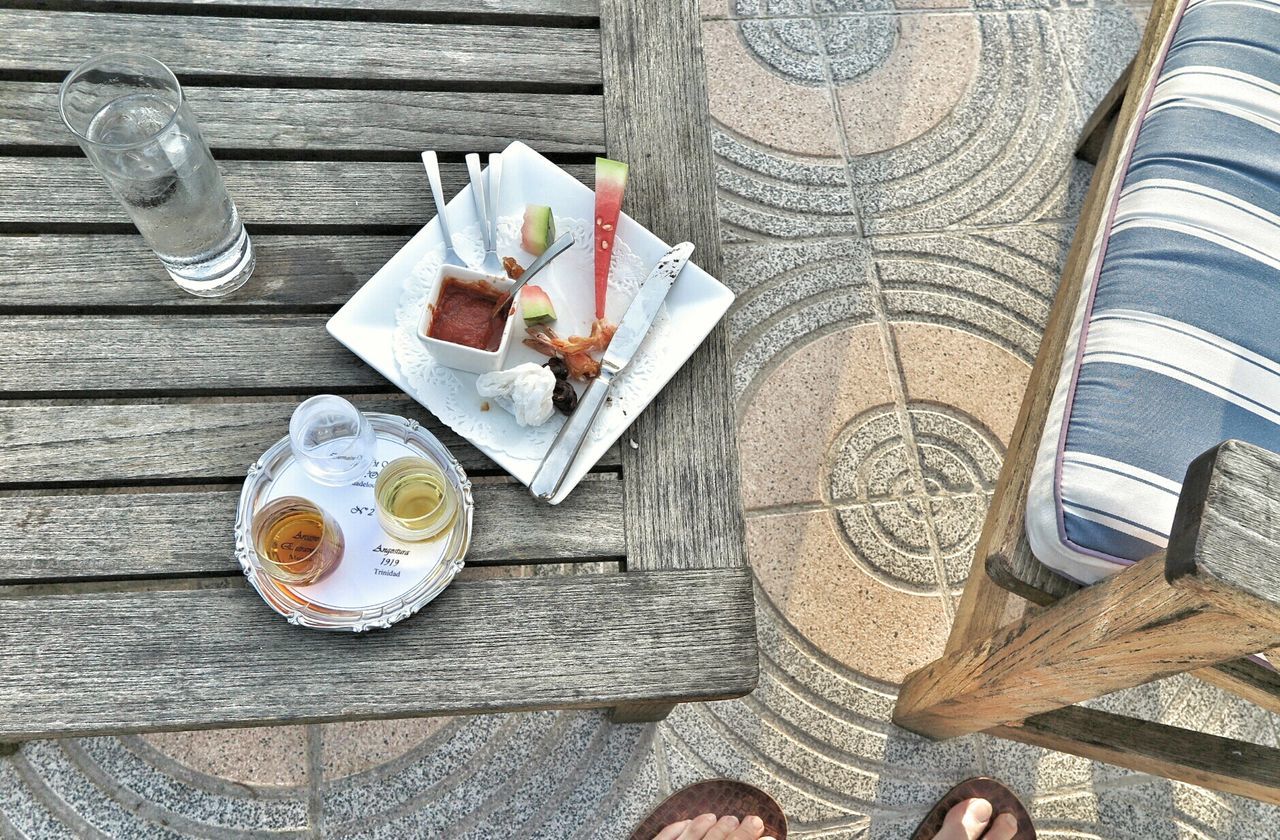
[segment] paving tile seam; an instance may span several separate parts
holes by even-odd
[[[890,775],[895,768],[890,764],[854,754],[835,745],[821,740],[780,715],[766,704],[749,695],[740,701],[759,716],[763,722],[779,735],[811,754],[829,762],[844,770],[876,778],[883,774]]]
[[[994,233],[1044,229],[1049,230],[1059,228],[1065,225],[1074,226],[1077,220],[1064,218],[1044,217],[1015,222],[1001,222],[985,224],[954,224],[933,228],[924,227],[907,231],[874,234],[865,238],[874,250],[878,241],[907,240],[957,234],[975,234],[987,232]]]
[[[753,745],[741,738],[718,719],[709,715],[701,708],[696,708],[691,711],[702,716],[709,727],[719,734],[721,743],[736,745],[735,754],[748,757],[752,763],[751,769],[762,776],[767,776],[777,787],[767,787],[757,782],[752,782],[767,790],[775,790],[779,787],[792,791],[796,795],[820,804],[834,812],[842,814],[866,812],[855,810],[861,800],[809,779],[789,768],[781,767],[769,756],[763,754]],[[675,722],[666,722],[666,734],[688,749],[687,755],[695,750],[689,738],[677,731]],[[713,764],[708,764],[708,769],[713,775],[707,778],[722,778],[727,775]],[[784,802],[789,796],[773,793],[774,798]],[[710,761],[704,754],[698,752],[698,757],[704,762]]]
[[[327,794],[335,788],[348,786],[354,784],[371,784],[384,781],[401,773],[410,766],[424,759],[428,754],[433,753],[445,746],[447,742],[459,737],[461,727],[471,718],[467,716],[459,716],[436,732],[432,733],[420,743],[391,760],[383,762],[355,773],[329,779],[321,776],[322,793]],[[495,737],[502,731],[496,728],[488,737]]]
[[[855,209],[846,207],[829,209],[813,206],[803,207],[795,205],[787,206],[768,203],[764,200],[734,189],[731,184],[719,180],[717,184],[717,198],[726,202],[735,204],[742,209],[774,213],[785,216],[791,220],[808,223],[819,222],[842,222],[855,217]],[[832,198],[838,191],[848,192],[848,187],[843,185],[831,189],[807,187],[788,187],[776,185],[767,185],[783,193],[793,193],[792,198],[803,201],[818,201],[825,198]],[[860,230],[856,228],[851,233],[860,237]],[[811,195],[802,195],[806,190],[813,191]]]
[[[735,158],[733,146],[738,146],[742,153],[752,154],[762,159],[762,163],[789,169],[809,169],[817,172],[829,170],[829,177],[842,179],[839,183],[847,185],[847,176],[839,156],[819,155],[807,155],[774,147],[740,132],[722,122],[714,114],[710,116],[713,151],[716,161],[729,161],[741,167],[750,169],[749,165]],[[782,176],[759,170],[751,170],[782,181],[787,180]],[[819,186],[838,185],[811,181],[795,181]]]
[[[791,22],[852,19],[871,17],[901,17],[970,15],[993,16],[1014,14],[1023,15],[1063,13],[1094,10],[1103,6],[1074,5],[1070,6],[1040,7],[1030,6],[1002,8],[966,6],[936,7],[924,7],[896,9],[851,10],[845,11],[771,15],[727,15],[702,18],[703,22]]]
[[[914,496],[906,494],[889,497],[860,500],[853,500],[841,498],[833,498],[829,504],[830,508],[837,511],[846,510],[862,507],[888,507],[901,504],[903,502],[915,500]],[[925,490],[927,498],[934,500],[948,500],[989,499],[992,494],[991,489],[967,491],[954,491],[935,488]]]
[[[1054,20],[1066,14],[1081,11],[1094,12],[1099,8],[1092,5],[1083,9],[1063,8],[1050,11],[1052,25],[1057,36],[1054,40],[1060,62],[1064,70],[1064,77],[1068,88],[1078,122],[1077,131],[1072,134],[1073,144],[1078,142],[1079,129],[1083,128],[1085,122],[1091,114],[1086,113],[1082,103],[1088,95],[1078,76],[1081,69],[1067,54],[1063,35]]]
[[[516,715],[504,715],[490,731],[484,734],[484,741],[479,749],[472,750],[465,743],[467,736],[460,731],[453,732],[454,738],[465,744],[458,748],[461,754],[453,759],[454,766],[417,793],[414,798],[420,798],[440,790],[447,790],[460,780],[466,780],[476,772],[481,761],[491,756],[506,740],[519,731],[520,717]],[[401,761],[387,762],[361,774],[357,782],[344,785],[349,796],[365,796],[362,790],[373,787],[398,776],[411,766],[428,760],[426,754],[416,754],[413,761]],[[326,786],[325,797],[326,831],[331,810],[330,800],[337,794],[334,786]],[[359,818],[339,824],[339,828],[344,830],[359,824]],[[401,799],[398,804],[402,804],[407,800]],[[353,799],[352,808],[356,805]]]
[[[756,299],[793,281],[800,280],[807,276],[816,274],[818,268],[840,268],[842,260],[834,256],[803,263],[773,275],[765,277],[758,283],[742,290],[737,295],[730,318],[740,314],[742,310],[748,308]],[[770,317],[780,316],[784,313],[793,312],[801,305],[809,301],[821,300],[846,294],[863,288],[861,283],[855,282],[847,285],[838,285],[824,289],[796,300],[784,307],[773,312]],[[756,332],[762,331],[764,322],[760,322],[751,328]],[[748,331],[740,334],[740,338],[753,337]],[[842,255],[846,263],[848,255]]]
[[[816,41],[817,35],[812,18],[807,16],[784,18],[739,18],[732,22],[740,24],[731,28],[744,51],[752,61],[766,73],[781,78],[787,83],[801,88],[816,89],[822,87],[823,81],[799,78],[768,62],[758,52],[756,48],[747,38],[742,24],[772,24],[776,23],[787,24],[809,24]],[[776,48],[782,50],[789,56],[800,56],[807,59],[811,57],[788,44],[780,38],[772,42]]]
[[[884,356],[902,439],[909,455],[908,466],[915,471],[915,478],[919,487],[924,487],[923,463],[908,415],[904,370],[901,364],[894,336],[886,312],[886,305],[874,260],[866,262],[865,274],[872,291],[873,319],[878,328],[882,352]],[[831,60],[825,40],[820,40],[822,63],[827,80],[831,104],[835,114],[838,139],[847,167],[852,199],[857,210],[861,230],[866,230],[863,207],[858,193],[848,136],[849,127],[840,98],[836,95]],[[947,575],[937,530],[926,499],[921,499],[926,534],[937,584],[934,590],[940,597],[947,622],[954,621],[955,607],[946,591]],[[882,574],[870,572],[842,528],[836,528],[837,534],[856,564],[875,579],[884,582]]]
[[[932,325],[946,328],[971,335],[996,345],[1024,363],[1029,369],[1034,364],[1035,352],[997,332],[965,320],[955,315],[941,314],[908,306],[895,311],[891,323]]]
[[[385,826],[422,810],[424,805],[436,805],[462,795],[462,786],[487,769],[497,751],[509,745],[504,741],[490,740],[467,761],[462,767],[371,816],[360,817],[342,824],[338,828],[339,833],[344,833],[360,827],[376,823]],[[551,732],[545,732],[538,739],[539,746],[546,743]]]
[[[310,837],[319,838],[323,836],[324,813],[324,799],[322,788],[324,773],[324,764],[323,731],[319,725],[309,723],[306,727],[306,755],[307,771],[306,775],[307,815]]]
[[[507,797],[538,770],[538,761],[530,761],[521,765],[513,772],[509,774],[505,782],[480,802],[474,803],[471,812],[463,822],[451,824],[450,828],[455,834],[462,835],[479,827],[480,822],[490,816],[504,805]],[[580,782],[585,772],[593,766],[597,752],[593,747],[601,746],[610,723],[602,718],[596,722],[586,748],[580,754],[571,771],[550,791],[546,792],[547,804],[541,812],[530,815],[523,825],[535,825],[550,804],[561,801],[556,795],[565,789],[566,785],[575,785]],[[548,730],[542,744],[552,743],[545,755],[554,756],[556,743],[571,724],[567,715],[561,714],[557,716],[557,725]],[[536,758],[540,760],[543,754],[538,753]]]
[[[821,244],[833,242],[848,241],[848,237],[855,234],[828,235],[824,234],[809,236],[782,237],[750,230],[721,220],[721,230],[739,234],[742,238],[725,242],[724,247],[728,248],[745,249],[769,245],[788,245]],[[804,222],[801,217],[788,215],[788,221]]]
[[[887,572],[864,560],[861,553],[838,522],[833,511],[829,511],[831,527],[836,537],[846,550],[848,560],[864,574],[882,586],[900,593],[917,597],[941,597],[937,583],[917,584],[894,577]],[[910,549],[915,547],[899,543],[895,545],[888,542],[888,535],[879,534],[880,539],[892,549]],[[930,559],[937,561],[940,551],[932,541],[928,548]]]
[[[244,838],[305,837],[308,833],[306,826],[276,828],[243,828],[227,826],[191,817],[164,804],[150,799],[114,774],[89,752],[87,747],[95,743],[101,744],[113,739],[69,739],[57,744],[71,766],[80,772],[86,782],[102,795],[104,804],[124,811],[151,825],[184,832],[187,836],[216,840],[233,835]],[[296,801],[296,797],[274,799],[270,804],[289,804]],[[244,801],[244,797],[224,797],[219,794],[211,794],[220,798]],[[118,748],[131,755],[133,754],[117,743]],[[250,800],[260,801],[251,793]]]
[[[819,191],[823,194],[837,195],[841,190],[848,191],[847,175],[841,168],[838,174],[840,179],[825,183],[806,182],[752,168],[748,163],[734,159],[721,152],[716,152],[715,157],[716,168],[731,172],[741,177],[753,179],[766,186],[779,186],[798,191],[809,190]],[[757,152],[763,154],[780,154],[781,151],[768,146],[761,146]],[[839,169],[838,158],[829,158],[834,162],[822,168]],[[818,165],[809,164],[810,168],[818,168]],[[731,129],[721,129],[729,133]]]
[[[65,826],[73,827],[77,836],[94,840],[108,840],[108,838],[80,816],[73,807],[59,796],[29,762],[22,750],[7,759],[34,798]]]
[[[745,412],[760,389],[773,373],[788,359],[798,351],[825,337],[852,327],[867,326],[871,324],[871,318],[841,319],[806,332],[803,338],[780,350],[761,365],[754,373],[751,380],[736,399],[734,407],[735,422],[740,425]]]
[[[284,800],[296,799],[297,795],[305,786],[266,785],[260,786],[207,774],[189,767],[166,754],[138,735],[116,736],[122,747],[156,770],[194,788],[215,795],[229,797],[247,796],[261,800],[279,799]]]
[[[837,725],[851,729],[872,738],[886,740],[896,729],[889,722],[870,717],[855,710],[844,707],[811,690],[800,682],[765,651],[760,654],[762,670],[762,680],[768,682],[775,690],[783,693],[797,703]]]
[[[670,792],[669,772],[665,766],[665,756],[659,754],[661,747],[657,732],[657,723],[645,725],[645,732],[637,743],[622,772],[618,775],[605,798],[600,801],[596,809],[597,814],[610,814],[633,791],[641,769],[650,760],[655,761],[655,770],[658,777],[660,798],[665,798]],[[588,840],[594,827],[588,823],[584,823],[575,834],[573,840]],[[560,802],[550,800],[538,813],[549,819],[549,812],[560,806]]]
[[[790,318],[816,305],[833,300],[840,301],[851,297],[850,293],[857,291],[859,286],[830,289],[818,292],[789,304],[777,310],[730,340],[730,353],[735,363],[742,361],[745,351],[758,342],[771,330]],[[847,326],[852,324],[863,323],[855,318],[845,318],[835,322]],[[805,345],[812,343],[805,340]],[[805,339],[810,336],[806,332]]]
[[[881,282],[880,286],[890,292],[907,293],[944,298],[957,302],[966,302],[990,311],[1023,328],[1038,333],[1043,332],[1043,321],[1023,313],[997,300],[958,286],[952,286],[936,281],[922,280],[908,284],[887,283]],[[1047,320],[1047,309],[1044,314]]]
[[[983,255],[993,255],[997,257],[993,262],[1000,262],[999,255],[1022,264],[1035,272],[1043,274],[1058,273],[1061,268],[1043,263],[1034,257],[1004,243],[988,238],[973,230],[959,230],[938,233],[916,234],[903,242],[913,242],[917,248],[891,248],[876,242],[879,236],[867,238],[872,258],[878,262],[891,261],[952,268],[981,275],[1023,296],[1035,298],[1043,303],[1051,304],[1052,297],[1000,271],[994,266],[941,250],[931,251],[920,247],[922,239],[937,237],[939,245],[952,244],[958,239],[973,242]]]
[[[901,686],[850,669],[814,645],[778,611],[776,605],[769,599],[753,572],[753,582],[757,604],[767,607],[770,611],[769,619],[773,624],[772,628],[783,641],[830,677],[838,679],[857,690],[895,701]]]

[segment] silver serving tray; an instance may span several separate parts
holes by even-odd
[[[293,457],[287,435],[266,451],[248,470],[238,506],[235,527],[235,553],[250,585],[273,609],[293,624],[317,629],[361,632],[373,628],[386,628],[418,611],[442,592],[463,567],[470,540],[474,506],[470,482],[463,468],[437,438],[415,421],[388,414],[366,413],[378,439],[375,468],[365,477],[348,487],[330,488],[312,481]],[[340,522],[346,543],[343,560],[337,569],[318,584],[298,588],[277,581],[260,570],[250,535],[252,513],[268,500],[284,495],[300,495],[314,500]],[[462,504],[452,529],[429,542],[403,543],[382,532],[374,513],[373,485],[378,469],[391,459],[413,454],[436,461],[461,494]]]

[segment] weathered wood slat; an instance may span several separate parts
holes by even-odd
[[[556,95],[388,90],[329,90],[286,88],[194,87],[185,87],[185,95],[200,124],[203,136],[214,149],[280,150],[387,150],[416,152],[427,149],[450,152],[499,150],[519,139],[541,152],[600,153],[604,147],[602,99],[599,95]],[[0,145],[76,146],[74,137],[62,122],[58,110],[58,85],[54,83],[0,81]]]
[[[698,247],[693,260],[713,274],[721,270],[706,90],[695,4],[603,0],[601,23],[605,77],[606,136],[610,155],[631,164],[626,209],[668,243],[689,239]],[[722,324],[635,422],[630,434],[640,445],[622,452],[628,480],[627,509],[629,568],[744,566],[743,522],[726,331]],[[753,606],[748,600],[737,608],[749,613]]]
[[[132,391],[136,392],[218,390],[247,391],[290,388],[300,391],[377,386],[387,381],[325,332],[326,315],[180,315],[159,318],[144,316],[0,316],[0,351],[6,363],[0,367],[0,392],[31,393]]]
[[[1233,588],[1196,575],[1170,582],[1165,576],[1175,570],[1177,559],[1157,554],[1075,594],[1052,607],[932,663],[908,676],[902,687],[893,718],[899,726],[936,738],[954,737],[1002,725],[1167,676],[1231,660],[1280,644],[1280,606],[1257,598],[1228,598],[1224,593]]]
[[[137,234],[69,235],[6,236],[0,244],[0,283],[5,291],[0,307],[72,307],[90,311],[96,307],[143,306],[210,307],[210,301],[183,293],[168,277],[155,256]],[[407,242],[407,236],[258,235],[253,238],[258,268],[250,282],[232,298],[215,304],[222,309],[244,305],[321,306],[337,309]]]
[[[1017,725],[1004,726],[989,730],[990,734],[1049,749],[1058,750],[1223,792],[1280,804],[1280,751],[1251,743],[1080,707],[1072,707],[1035,716]]]
[[[593,29],[573,28],[388,23],[361,21],[308,20],[305,24],[281,19],[0,10],[0,68],[10,70],[68,71],[90,56],[109,50],[140,51],[162,60],[178,75],[331,78],[414,81],[596,85],[601,82],[599,33]]]
[[[237,478],[267,448],[286,434],[290,415],[303,396],[265,398],[165,400],[118,404],[86,403],[54,404],[0,404],[0,486],[64,482],[117,483],[123,481],[200,481]],[[418,420],[442,441],[466,469],[496,469],[494,464],[407,396],[350,396],[361,410],[386,412]],[[618,465],[619,458],[616,446],[600,462],[601,467]]]
[[[1057,575],[1033,558],[1011,565],[1001,554],[988,558],[986,569],[991,578],[986,582],[1046,608],[1078,590],[1080,586]],[[1280,714],[1280,673],[1252,659],[1245,658],[1191,671],[1191,675]],[[961,639],[954,631],[948,642],[947,652],[951,653],[961,650],[974,642],[975,638]],[[1280,651],[1273,651],[1267,657],[1280,663]]]
[[[185,0],[196,8],[215,5],[222,7],[248,6],[287,9],[295,8],[333,10],[347,10],[357,13],[364,10],[475,15],[493,13],[508,15],[521,15],[594,18],[599,14],[599,0]],[[78,0],[86,8],[102,7],[111,8],[116,0]],[[131,0],[135,3],[173,4],[174,0]]]
[[[134,490],[106,493],[99,492],[25,493],[0,497],[0,580],[8,583],[35,580],[73,580],[114,576],[176,576],[239,571],[232,546],[232,533],[240,491],[239,486],[209,488]],[[534,499],[522,485],[511,482],[474,485],[475,513],[472,542],[466,562],[482,563],[620,556],[626,554],[622,530],[622,481],[611,479],[584,481],[562,505],[552,508]]]
[[[251,232],[254,224],[301,225],[422,225],[436,215],[421,163],[349,161],[230,161],[219,161],[228,188]],[[0,224],[30,225],[71,223],[130,223],[127,216],[85,158],[0,157]],[[441,164],[443,187],[450,196],[467,185],[466,166],[460,163]],[[590,186],[594,182],[591,165],[569,164],[564,169]]]
[[[34,596],[0,600],[0,739],[249,724],[311,721],[722,698],[744,694],[754,687],[758,666],[751,611],[740,608],[752,598],[749,571],[739,568],[456,582],[418,615],[389,630],[359,635],[312,631],[288,626],[239,581],[225,589]]]
[[[1020,595],[1026,590],[1012,581],[1030,581],[1033,588],[1053,587],[1061,595],[1073,587],[1052,580],[1057,574],[1038,563],[1027,543],[1024,523],[1030,477],[1045,424],[1093,244],[1105,217],[1111,184],[1116,177],[1124,140],[1139,114],[1143,89],[1155,71],[1155,62],[1178,5],[1174,2],[1156,2],[1148,19],[1147,29],[1133,64],[1124,101],[1092,179],[1064,266],[1061,280],[991,502],[977,546],[970,579],[960,603],[947,650],[948,655],[996,631],[1003,620],[1002,600],[987,582],[977,579],[990,568],[997,584],[1015,586]]]

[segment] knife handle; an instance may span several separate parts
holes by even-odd
[[[529,487],[535,497],[548,502],[555,496],[586,438],[609,392],[613,373],[606,369],[602,369],[600,375],[592,381],[579,399],[577,407],[564,424],[545,456]]]

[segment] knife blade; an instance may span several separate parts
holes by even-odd
[[[688,261],[694,249],[692,243],[684,242],[672,247],[657,263],[630,304],[602,358],[600,375],[592,381],[580,398],[577,407],[561,429],[545,456],[529,487],[532,494],[545,501],[550,501],[557,493],[608,394],[613,378],[627,367],[649,330],[672,286]]]

